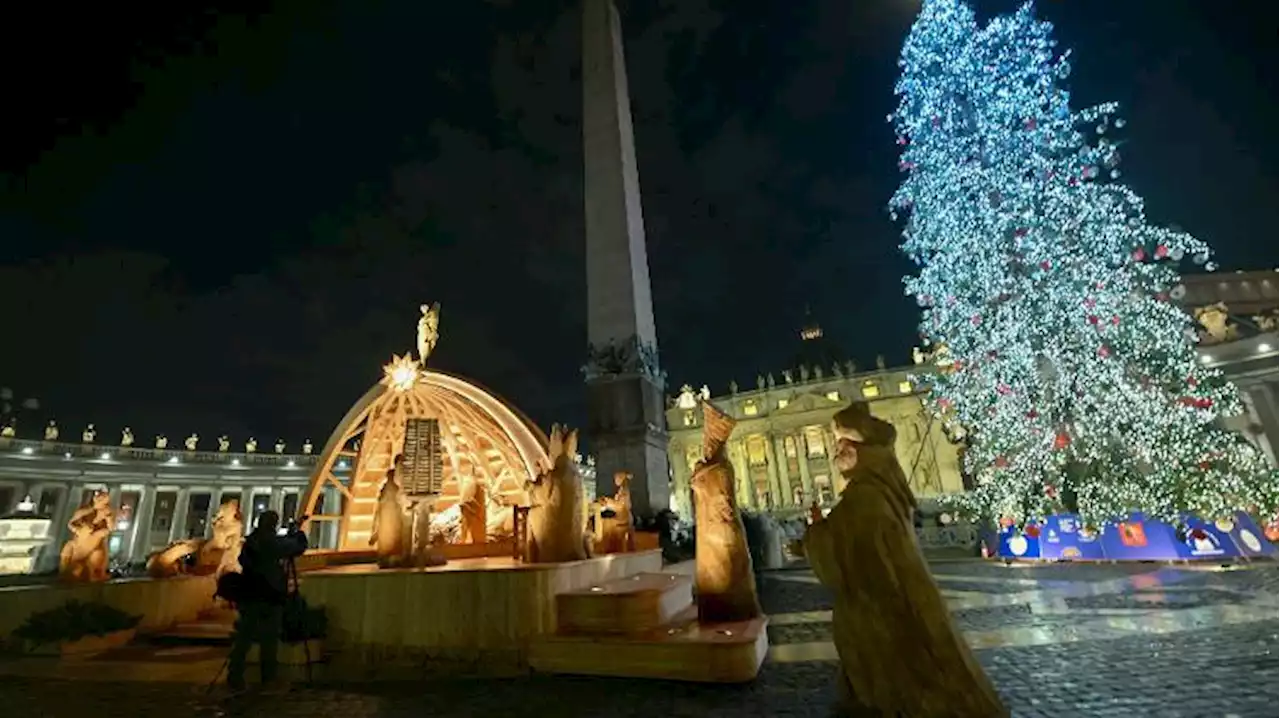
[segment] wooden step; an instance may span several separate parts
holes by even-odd
[[[692,582],[688,576],[664,573],[640,573],[632,576],[556,595],[558,627],[560,634],[616,634],[643,633],[671,623],[679,613],[692,605]]]
[[[529,663],[534,670],[546,673],[658,679],[711,683],[742,683],[754,680],[768,651],[767,616],[743,622],[704,625],[686,621],[692,615],[685,613],[671,625],[640,634],[555,635],[536,638],[529,647]]]

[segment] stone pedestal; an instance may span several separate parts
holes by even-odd
[[[669,440],[663,426],[664,420],[662,409],[664,400],[661,387],[646,375],[635,374],[596,378],[588,381],[588,441],[596,460],[596,496],[612,495],[615,472],[624,471],[632,475],[631,489],[633,512],[647,519],[670,506],[670,473],[667,453]]]

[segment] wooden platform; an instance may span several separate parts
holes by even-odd
[[[636,575],[557,595],[558,632],[532,641],[527,662],[536,670],[553,673],[732,683],[747,682],[755,678],[768,650],[767,617],[738,623],[699,624],[692,598],[692,577],[682,570]]]
[[[562,633],[642,633],[670,623],[692,603],[692,580],[687,576],[665,573],[641,573],[625,578],[557,595],[558,630]]]
[[[534,639],[557,631],[556,596],[637,574],[661,571],[660,551],[612,555],[559,564],[521,564],[506,556],[455,560],[441,567],[381,570],[371,565],[348,565],[309,571],[301,576],[302,592],[310,604],[327,608],[330,630],[326,643],[350,672],[344,678],[357,679],[395,675],[403,679],[405,666],[431,667],[430,672],[450,671],[453,666],[483,675],[488,667],[528,670],[527,649]]]

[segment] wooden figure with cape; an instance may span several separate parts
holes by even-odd
[[[867,403],[856,403],[836,414],[832,423],[836,442],[835,465],[847,482],[839,502],[824,519],[809,527],[804,542],[808,559],[818,579],[835,593],[833,635],[841,665],[841,715],[901,717],[908,718],[996,718],[1010,715],[953,621],[916,541],[912,517],[917,505],[894,452],[896,433],[891,424],[872,417]]]

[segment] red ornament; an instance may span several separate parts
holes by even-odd
[[[1145,258],[1145,252],[1143,248],[1138,248],[1133,251],[1132,255],[1133,261],[1143,261]]]
[[[1002,383],[997,386],[997,392],[1002,395],[1008,395],[1012,393],[1012,388],[1006,384]]]
[[[1157,259],[1162,259],[1168,255],[1169,249],[1164,245],[1158,245],[1154,252],[1154,257]]]
[[[1039,415],[1037,411],[1032,409],[1027,411],[1025,415],[1027,418],[1032,419],[1038,418]]]
[[[1189,387],[1194,387],[1198,385],[1198,381],[1194,375],[1192,375],[1187,377],[1187,383]]]
[[[904,136],[898,136],[897,139],[897,144],[901,146],[905,146],[909,140]]]
[[[1095,283],[1095,289],[1100,290],[1104,289],[1106,283],[1099,281]]]
[[[1096,300],[1092,298],[1085,298],[1084,305],[1087,309],[1091,309],[1095,308],[1096,304]]]
[[[1202,528],[1196,527],[1190,533],[1191,538],[1198,540],[1203,540],[1207,538],[1208,534]]]
[[[1162,292],[1155,294],[1155,300],[1163,302],[1168,300],[1168,295]]]
[[[1045,495],[1049,498],[1056,498],[1058,492],[1055,486],[1047,484],[1044,487],[1044,491]]]
[[[940,398],[937,403],[939,408],[944,411],[948,410],[951,406],[951,401],[946,398]]]
[[[1054,449],[1062,449],[1067,447],[1070,443],[1070,438],[1068,434],[1060,431],[1055,435],[1054,444]]]
[[[1050,270],[1052,265],[1048,260],[1040,262],[1040,268],[1045,271]]]
[[[1034,130],[1037,126],[1037,122],[1035,118],[1027,118],[1024,122],[1024,129],[1029,130]]]
[[[1103,358],[1109,357],[1111,352],[1108,346],[1102,345],[1098,350],[1098,355]]]
[[[931,123],[933,127],[938,127],[941,123],[941,118],[936,115],[931,118]]]
[[[1024,227],[1020,227],[1014,230],[1014,237],[1024,237],[1028,234],[1029,230]]]
[[[1114,326],[1118,326],[1120,323],[1120,318],[1117,316],[1113,315],[1111,319],[1111,324]]]
[[[1097,325],[1100,319],[1095,315],[1088,315],[1087,320],[1089,324],[1093,325]]]
[[[970,321],[973,326],[978,326],[981,322],[981,317],[978,313],[971,316]]]
[[[1040,536],[1041,530],[1038,524],[1034,523],[1027,523],[1024,529],[1024,534],[1030,538],[1036,538]]]
[[[912,170],[916,166],[915,163],[907,161],[901,161],[899,164],[899,169],[902,171],[908,171]]]
[[[997,457],[994,462],[994,466],[997,468],[1005,468],[1009,465],[1009,461],[1006,457],[1002,455]]]
[[[1198,467],[1202,470],[1208,470],[1211,466],[1210,462],[1207,461],[1203,461],[1198,464]]]

